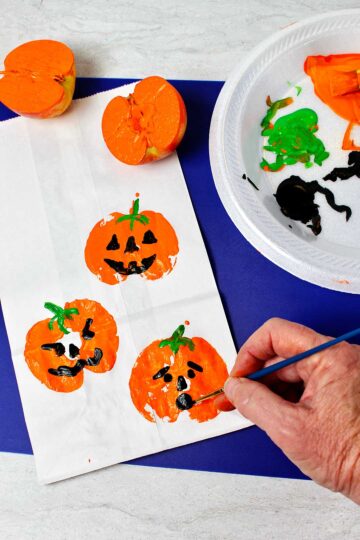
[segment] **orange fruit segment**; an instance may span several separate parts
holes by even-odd
[[[126,98],[118,96],[110,101],[103,116],[102,125],[102,130],[104,139],[108,147],[113,154],[125,163],[134,164],[140,163],[145,156],[147,145],[145,137],[141,136],[140,130],[136,129],[136,126],[130,101]]]
[[[20,45],[8,54],[4,62],[5,69],[1,72],[3,76],[0,80],[0,101],[10,109],[19,114],[27,116],[42,118],[57,116],[66,110],[71,103],[75,85],[75,62],[73,53],[69,47],[62,43],[50,40],[37,40]]]
[[[153,76],[140,81],[136,86],[134,92],[126,98],[116,97],[108,104],[104,112],[102,122],[102,129],[104,140],[110,151],[116,158],[125,163],[133,165],[144,163],[155,160],[161,159],[173,152],[181,141],[185,132],[187,119],[185,104],[179,92],[167,81],[161,77]]]

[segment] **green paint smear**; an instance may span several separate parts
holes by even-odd
[[[295,88],[296,92],[296,95],[299,96],[302,91],[302,87],[298,85],[294,85],[289,81],[287,81],[288,86],[292,88]]]
[[[274,163],[270,163],[264,158],[260,164],[261,168],[275,172],[287,165],[293,165],[299,162],[304,164],[306,168],[312,167],[315,162],[319,166],[331,155],[326,150],[323,142],[314,135],[318,130],[318,116],[314,110],[307,108],[300,109],[277,119],[274,125],[269,122],[280,108],[286,106],[292,102],[291,97],[272,103],[269,97],[267,101],[269,109],[261,124],[263,128],[262,133],[263,137],[269,137],[264,149],[277,155]]]
[[[116,220],[117,223],[125,221],[130,221],[130,229],[133,230],[134,224],[136,220],[144,225],[145,225],[149,223],[149,218],[143,214],[139,213],[139,198],[137,198],[134,202],[130,214],[124,215],[120,217]]]
[[[159,347],[162,348],[166,346],[169,346],[174,354],[177,354],[181,346],[187,346],[192,352],[195,348],[195,345],[193,341],[187,337],[183,337],[185,330],[185,326],[180,324],[174,332],[171,337],[163,340],[159,343]]]
[[[70,333],[65,326],[65,319],[69,319],[72,320],[72,315],[79,314],[78,308],[72,308],[64,309],[57,305],[53,303],[49,302],[45,302],[44,307],[52,312],[54,316],[50,320],[48,324],[49,330],[53,330],[55,321],[57,323],[59,328],[65,335]]]

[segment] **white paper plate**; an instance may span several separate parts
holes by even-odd
[[[330,289],[360,294],[360,179],[354,178],[345,181],[325,182],[320,180],[336,166],[347,166],[348,153],[340,149],[347,122],[339,117],[314,94],[313,85],[302,68],[307,55],[323,54],[360,53],[360,10],[345,10],[322,15],[290,26],[260,44],[233,72],[221,91],[213,115],[210,132],[210,161],[217,189],[224,206],[234,223],[250,243],[271,261],[300,278]],[[295,103],[279,112],[275,119],[294,110],[306,106],[314,109],[319,117],[319,130],[316,134],[330,152],[330,156],[321,167],[315,165],[308,170],[301,164],[285,167],[282,171],[275,173],[265,173],[259,166],[262,157],[264,140],[260,133],[260,123],[267,109],[265,99],[268,94],[274,100],[291,94]],[[334,193],[336,203],[350,206],[353,212],[350,220],[346,222],[344,215],[336,212],[328,206],[323,196],[317,194],[315,200],[320,206],[322,233],[316,237],[306,225],[288,219],[283,215],[273,195],[279,183],[292,175],[297,175],[306,180],[317,180]],[[258,192],[242,176],[245,172],[259,188]],[[303,87],[299,97],[289,83]]]

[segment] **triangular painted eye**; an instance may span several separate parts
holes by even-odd
[[[111,240],[108,245],[107,244],[106,250],[118,250],[120,247],[116,234],[113,234]]]
[[[144,237],[142,243],[145,244],[150,244],[157,243],[157,239],[156,238],[151,230],[147,230],[144,235]]]

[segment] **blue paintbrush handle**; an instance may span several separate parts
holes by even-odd
[[[279,362],[272,365],[259,370],[249,375],[245,376],[245,378],[253,380],[257,380],[278,370],[295,363],[303,359],[337,344],[343,341],[348,340],[360,334],[360,328],[359,328],[345,334],[309,350],[301,353],[292,357]]]
[[[356,329],[316,347],[289,358],[266,367],[244,377],[245,378],[253,380],[258,380],[265,376],[275,372],[285,367],[295,363],[312,355],[329,348],[339,343],[350,339],[360,334],[360,328]],[[195,405],[207,399],[212,398],[224,392],[223,387],[211,393],[201,397],[194,402]]]

